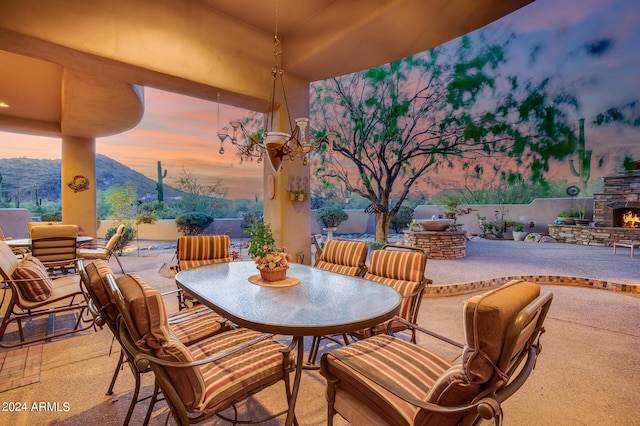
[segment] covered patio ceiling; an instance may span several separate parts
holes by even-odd
[[[265,109],[273,57],[273,37],[276,26],[276,4],[278,35],[283,47],[282,63],[288,77],[300,88],[314,81],[365,69],[425,50],[486,25],[527,4],[532,0],[202,0],[126,0],[69,2],[64,0],[23,0],[0,2],[0,101],[8,104],[9,108],[0,108],[0,131],[51,136],[103,137],[123,132],[136,126],[144,111],[143,94],[136,86],[145,86],[215,101],[217,92],[221,90],[224,103],[260,111]]]

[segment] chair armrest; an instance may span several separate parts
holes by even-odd
[[[239,351],[266,339],[273,337],[273,334],[264,334],[256,338],[238,345],[212,356],[190,362],[179,362],[164,360],[149,354],[143,353],[130,341],[130,337],[122,334],[128,334],[120,332],[121,339],[121,343],[125,345],[128,353],[136,353],[133,361],[139,371],[144,371],[148,369],[150,363],[154,363],[160,365],[168,367],[185,368],[189,368],[213,362]]]
[[[86,242],[87,243],[83,243],[78,246],[78,249],[105,249],[105,251],[107,247],[105,245],[96,243]]]
[[[401,318],[395,318],[388,322],[387,329],[387,333],[392,336],[394,335],[392,329],[392,325],[394,322],[398,322],[406,326],[408,329],[418,331],[431,336],[459,348],[464,348],[464,344],[461,343],[447,337],[434,332],[416,324]]]

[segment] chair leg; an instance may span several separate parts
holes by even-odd
[[[158,399],[157,398],[159,390],[159,385],[158,387],[157,381],[154,385],[154,390],[149,404],[145,418],[143,425],[145,426],[148,425],[153,411],[154,406]]]
[[[313,338],[310,349],[309,350],[308,361],[307,359],[308,364],[315,364],[316,359],[319,348],[321,337],[322,336],[313,336]]]
[[[124,356],[125,356],[123,351],[120,352],[119,360],[113,375],[112,378],[110,385],[106,394],[107,395],[112,395],[113,393],[113,389],[120,370],[123,364],[124,360]]]
[[[116,260],[118,264],[121,269],[123,275],[126,274],[121,263],[117,254],[118,253],[114,253],[113,256]]]
[[[134,391],[126,417],[123,426],[127,426],[129,423],[133,413],[134,408],[138,401],[138,397],[141,385],[141,373],[137,371],[134,371],[135,379],[135,386]],[[136,368],[132,366],[132,371]]]

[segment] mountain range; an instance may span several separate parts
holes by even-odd
[[[31,159],[22,157],[20,158],[0,159],[0,189],[5,199],[15,200],[17,195],[22,202],[34,200],[35,196],[44,201],[58,201],[61,197],[61,160]],[[105,191],[116,184],[124,186],[128,181],[136,185],[138,199],[146,201],[157,200],[156,181],[148,178],[140,173],[106,156],[100,154],[96,156],[96,186],[98,191]],[[181,191],[164,184],[164,199],[181,195]]]

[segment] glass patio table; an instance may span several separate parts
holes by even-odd
[[[11,247],[31,247],[32,242],[30,238],[24,238],[20,239],[16,239],[6,240],[4,242]],[[93,240],[93,237],[87,236],[77,236],[76,239],[78,244],[79,244]]]
[[[293,336],[297,344],[297,356],[295,374],[286,425],[292,424],[303,364],[304,352],[304,337],[346,333],[378,324],[392,318],[399,311],[401,300],[399,293],[386,285],[354,277],[347,276],[300,264],[291,264],[287,272],[288,277],[299,280],[297,284],[285,286],[258,284],[249,281],[249,277],[259,274],[255,264],[249,261],[214,264],[185,270],[176,275],[176,285],[194,298],[240,326],[267,333]]]

